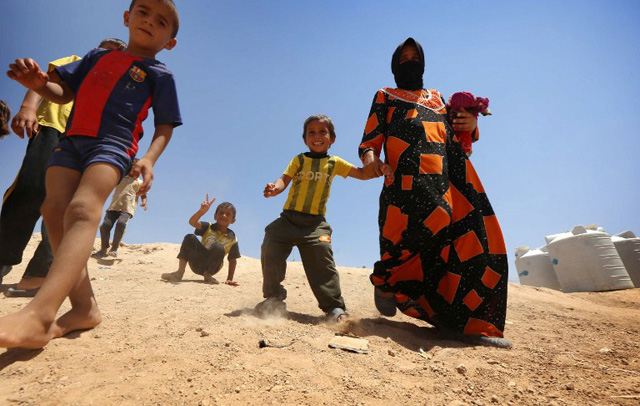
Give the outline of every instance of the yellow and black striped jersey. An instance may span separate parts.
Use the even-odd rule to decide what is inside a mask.
[[[292,159],[287,168],[284,174],[292,178],[292,184],[288,196],[283,209],[296,211],[314,215],[324,215],[326,211],[326,204],[329,197],[332,180],[337,174],[345,178],[354,166],[340,157],[327,155],[323,157],[312,157],[305,153],[301,153]]]

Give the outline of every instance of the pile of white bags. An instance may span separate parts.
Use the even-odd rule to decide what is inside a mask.
[[[612,237],[601,228],[577,226],[568,232],[546,236],[547,246],[536,249],[521,247],[516,248],[516,266],[521,284],[526,285],[543,287],[570,292],[605,291],[640,287],[640,240],[630,231],[624,232]]]

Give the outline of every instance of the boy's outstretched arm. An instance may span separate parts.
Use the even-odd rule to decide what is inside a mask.
[[[263,194],[265,198],[275,196],[279,194],[288,187],[289,184],[292,179],[290,176],[284,174],[273,183],[268,183],[265,187]]]
[[[153,166],[168,144],[172,136],[173,130],[173,125],[169,124],[161,124],[156,126],[154,135],[148,150],[144,156],[133,165],[132,170],[133,177],[137,178],[141,173],[143,178],[143,182],[137,193],[138,196],[145,195],[151,187],[153,179]]]
[[[216,199],[215,200],[215,196],[212,200],[209,200],[209,196],[207,192],[205,201],[202,202],[199,210],[193,214],[189,220],[189,224],[195,228],[200,229],[202,225],[199,220],[209,209]]]
[[[224,283],[233,286],[239,286],[238,282],[234,281],[233,280],[234,275],[237,263],[237,259],[229,259],[229,263],[227,280]]]
[[[366,180],[374,178],[368,175],[364,168],[354,167],[350,171],[347,176],[355,178],[361,180]],[[380,162],[379,171],[386,177],[389,182],[393,182],[394,178],[394,174],[392,169],[391,169],[390,165]]]
[[[33,59],[29,58],[17,59],[14,63],[10,64],[10,70],[6,72],[8,77],[18,82],[29,89],[33,90],[43,97],[55,103],[62,104],[66,104],[73,100],[75,95],[68,85],[62,82],[58,74],[54,71],[46,74]]]

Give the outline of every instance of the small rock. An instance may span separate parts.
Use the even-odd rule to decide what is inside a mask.
[[[598,351],[603,354],[607,354],[612,352],[612,349],[605,347],[602,348]]]
[[[195,329],[196,332],[200,332],[204,329],[202,327],[198,327],[196,328]]]
[[[499,399],[496,395],[492,395],[494,396],[491,396],[491,402],[494,403],[499,403]]]
[[[396,352],[394,350],[390,349],[388,351],[388,355],[393,356],[391,357],[395,357],[396,356]]]
[[[209,332],[205,330],[201,330],[200,335],[202,336],[200,337],[205,337],[210,335],[210,333]]]
[[[573,390],[575,389],[575,385],[572,383],[570,383],[565,386],[566,391],[567,390]]]
[[[509,381],[508,384],[508,386],[513,388],[514,387],[516,386],[516,382],[512,381]]]
[[[466,374],[467,370],[466,366],[464,364],[460,364],[456,367],[456,371],[461,374],[463,375]]]

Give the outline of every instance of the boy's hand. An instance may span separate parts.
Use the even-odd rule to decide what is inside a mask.
[[[232,280],[227,280],[226,279],[225,284],[230,285],[235,287],[239,286],[239,283]]]
[[[23,140],[25,131],[28,138],[30,138],[38,132],[39,126],[35,109],[27,107],[22,107],[18,112],[13,118],[11,123],[11,127],[14,133]]]
[[[363,159],[363,168],[365,175],[368,179],[376,178],[381,176],[384,174],[382,168],[385,164],[381,161],[379,157],[374,154],[373,151],[368,151],[365,155]]]
[[[264,197],[266,198],[278,195],[281,191],[277,187],[275,183],[268,183],[265,187],[264,191],[263,192]]]
[[[380,168],[381,171],[384,175],[389,183],[392,183],[394,180],[394,173],[391,167],[387,164],[383,164]]]
[[[136,194],[138,196],[142,196],[146,194],[150,190],[153,179],[153,166],[151,162],[143,157],[139,160],[132,166],[131,173],[133,178],[136,179],[141,174],[143,178],[143,182]]]
[[[211,205],[215,202],[216,198],[215,197],[211,200],[209,200],[209,196],[207,192],[206,196],[205,201],[201,203],[200,211],[204,214],[205,213],[210,209]]]
[[[454,131],[472,131],[476,129],[477,125],[477,119],[476,115],[468,112],[464,109],[461,111],[456,113],[456,117],[451,124]]]
[[[41,69],[37,63],[32,58],[27,58],[23,59],[16,59],[15,63],[9,64],[10,70],[6,72],[8,77],[18,82],[29,89],[36,90],[45,86],[49,81],[49,75]]]

